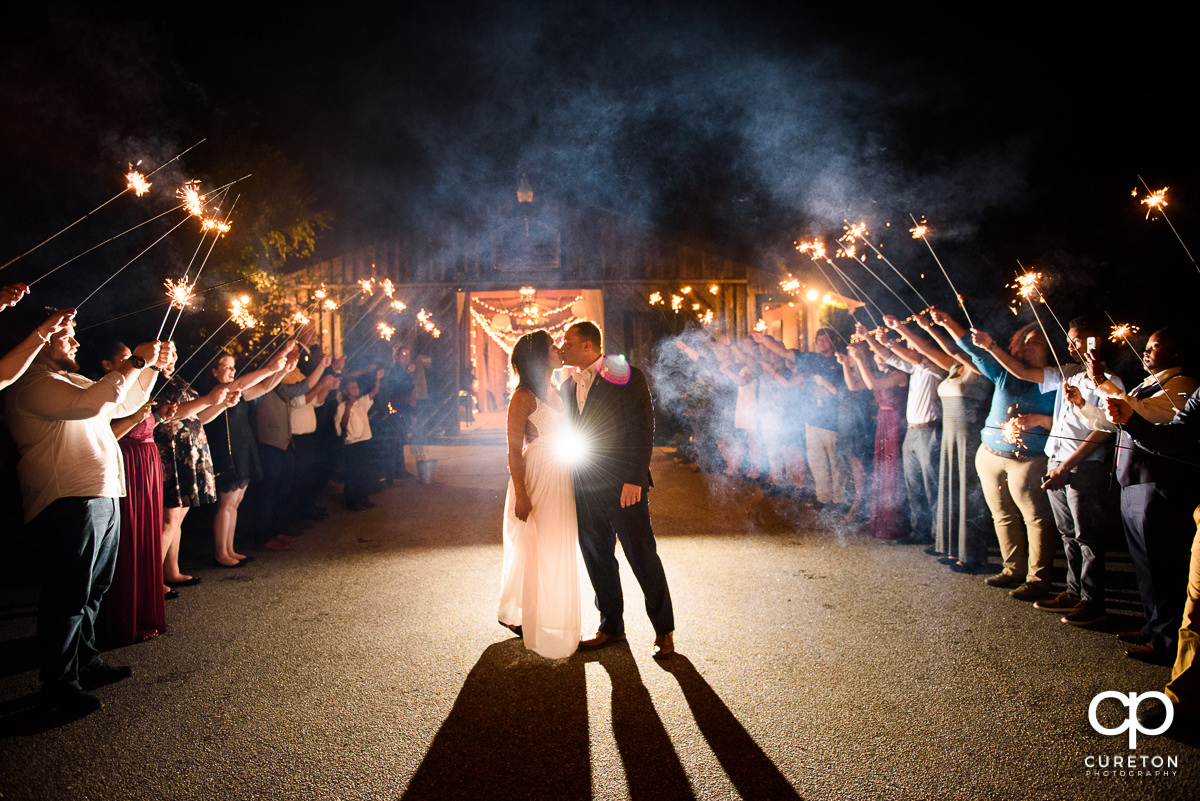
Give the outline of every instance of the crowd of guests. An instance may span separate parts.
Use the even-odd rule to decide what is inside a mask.
[[[966,327],[942,310],[932,309],[904,321],[889,316],[873,331],[858,322],[852,335],[829,327],[816,330],[810,351],[789,348],[761,332],[739,342],[694,330],[662,343],[654,372],[657,400],[673,417],[679,449],[704,470],[758,482],[770,493],[787,496],[817,512],[819,525],[868,533],[892,545],[914,545],[958,573],[987,574],[984,582],[1078,627],[1094,626],[1107,618],[1105,553],[1121,520],[1146,620],[1140,629],[1117,634],[1127,657],[1174,665],[1167,691],[1177,716],[1200,715],[1200,667],[1193,666],[1200,632],[1195,606],[1200,597],[1200,430],[1200,373],[1192,367],[1183,338],[1165,327],[1149,337],[1133,389],[1106,367],[1107,334],[1094,319],[1072,319],[1055,354],[1037,322],[1020,327],[1003,347],[986,331]],[[1060,542],[1066,563],[1065,585],[1056,584],[1052,568]],[[1161,706],[1142,710],[1147,725],[1161,723],[1167,711]],[[992,547],[999,549],[999,571],[987,561]]]
[[[43,707],[81,715],[101,707],[91,689],[126,678],[131,669],[106,664],[100,650],[152,639],[167,628],[166,602],[201,580],[182,571],[179,558],[184,518],[192,507],[212,507],[213,568],[238,569],[256,558],[234,547],[240,508],[249,491],[254,548],[263,552],[287,550],[311,521],[330,515],[319,503],[338,463],[345,464],[345,505],[352,512],[369,508],[381,474],[388,484],[409,477],[403,454],[417,398],[409,349],[397,344],[388,366],[364,362],[352,371],[311,343],[313,330],[302,330],[257,368],[239,371],[233,354],[223,352],[192,384],[174,371],[179,357],[172,342],[150,341],[131,348],[121,342],[91,343],[83,350],[93,370],[80,368],[72,308],[54,313],[0,359],[0,388],[5,390],[5,415],[16,450],[25,525],[38,550],[41,582],[37,628]],[[23,284],[0,288],[0,310],[15,306],[29,291]]]

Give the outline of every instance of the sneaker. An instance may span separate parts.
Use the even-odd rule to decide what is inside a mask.
[[[1102,604],[1092,601],[1081,601],[1073,610],[1061,619],[1063,623],[1079,626],[1086,626],[1100,621],[1106,618],[1106,612]]]
[[[1060,593],[1052,599],[1046,599],[1040,600],[1034,603],[1034,608],[1045,611],[1056,612],[1068,611],[1076,609],[1080,604],[1080,599],[1069,592],[1064,591]]]
[[[1020,579],[1013,574],[1001,572],[1003,573],[994,575],[985,579],[985,583],[990,586],[999,588],[1014,587],[1021,583]]]
[[[1032,582],[1025,582],[1015,589],[1010,591],[1010,596],[1017,600],[1026,601],[1034,601],[1047,595],[1050,591],[1049,581],[1034,581]]]

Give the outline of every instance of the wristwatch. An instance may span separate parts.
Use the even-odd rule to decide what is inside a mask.
[[[146,360],[142,357],[133,353],[128,359],[129,363],[133,365],[136,369],[140,369],[146,367]]]

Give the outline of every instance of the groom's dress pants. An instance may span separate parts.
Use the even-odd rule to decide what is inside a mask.
[[[601,616],[599,631],[614,636],[624,633],[623,598],[615,550],[616,540],[620,542],[626,558],[645,596],[646,610],[657,636],[674,631],[673,608],[662,563],[657,552],[648,509],[648,490],[644,489],[641,502],[622,509],[619,502],[620,488],[599,493],[582,491],[577,488],[576,500],[579,526],[579,542],[586,567],[596,595],[596,604]]]

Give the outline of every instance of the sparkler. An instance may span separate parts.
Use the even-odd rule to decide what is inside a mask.
[[[127,174],[127,184],[121,191],[86,214],[28,250],[0,266],[1,271],[17,261],[34,252],[92,215],[98,212],[124,194],[133,190],[132,181]],[[144,176],[143,180],[152,176],[164,167],[180,158],[192,149],[203,143],[206,139],[201,139],[196,143],[160,165]]]
[[[1110,340],[1114,342],[1123,341],[1130,349],[1146,369],[1142,360],[1143,356],[1129,341],[1128,337],[1140,330],[1137,326],[1129,324],[1117,324],[1109,314],[1104,312],[1113,325],[1110,334]],[[1171,403],[1177,413],[1182,409],[1169,394],[1164,386],[1153,373],[1147,370],[1150,377],[1154,379],[1155,383]]]
[[[391,341],[396,329],[384,322],[379,322],[377,328],[382,339],[386,341]]]
[[[239,194],[234,200],[224,221],[205,220],[202,226],[202,236],[184,274],[184,278],[186,279],[204,242],[204,238],[211,227],[215,227],[218,232],[213,238],[192,282],[195,285],[203,271],[220,235],[228,231],[230,227],[228,222],[240,198]],[[172,339],[179,323],[182,318],[183,310],[181,309],[172,326],[168,339]],[[217,190],[223,196],[228,190],[228,185]],[[164,318],[164,323],[170,312],[169,307]],[[214,226],[209,226],[209,222],[213,222]]]
[[[1200,265],[1196,261],[1179,233],[1164,210],[1167,204],[1166,196],[1169,186],[1156,191],[1151,191],[1143,178],[1139,174],[1138,179],[1149,194],[1139,202],[1147,206],[1147,219],[1150,219],[1152,213],[1156,212],[1161,215],[1168,225],[1196,270],[1200,273]],[[1137,191],[1135,187],[1133,194],[1136,196]]]
[[[660,292],[653,292],[649,297],[649,305],[659,305],[663,303],[662,296]]]
[[[847,227],[847,237],[860,239],[865,244],[901,278],[917,296],[927,308],[931,305],[916,288],[896,267],[892,262],[883,255],[879,249],[866,238],[867,233],[864,222]],[[909,308],[910,314],[913,309]]]
[[[188,283],[186,279],[165,279],[164,284],[167,290],[167,295],[170,301],[170,306],[181,310],[187,307],[194,294],[194,284]]]
[[[929,228],[926,222],[917,223],[914,216],[909,214],[915,226],[909,231],[914,239],[921,239],[926,245],[933,258],[939,267],[955,295],[958,303],[966,318],[969,328],[974,328],[973,323],[965,306],[963,295],[959,293],[949,276],[944,266],[933,249],[928,239]]]
[[[176,196],[190,215],[203,219],[204,215],[204,199],[199,190],[199,180],[188,180],[177,191]]]
[[[1021,445],[1021,433],[1018,427],[1018,421],[1016,416],[1005,421],[1000,427],[1003,439],[1010,444],[1015,445]]]
[[[229,319],[236,323],[242,330],[246,330],[256,327],[258,321],[248,309],[249,297],[243,296],[240,298],[235,298],[231,303]]]
[[[797,250],[802,253],[808,253],[811,259],[831,287],[835,285],[821,266],[820,261],[825,261],[841,278],[844,284],[855,288],[852,292],[865,310],[872,321],[873,325],[878,325],[878,321],[866,306],[867,297],[856,284],[848,278],[826,254],[825,244],[820,240],[815,238],[810,242],[800,242],[796,243]],[[800,288],[798,280],[795,284],[796,289]],[[850,315],[853,319],[853,309]]]
[[[899,296],[893,288],[888,284],[866,264],[865,259],[861,259],[856,258],[853,243],[845,243],[836,255],[840,257],[850,258],[858,263],[893,295],[910,314],[915,313],[911,306]],[[877,304],[873,304],[880,310],[881,314],[883,313],[882,309]]]
[[[1113,324],[1109,336],[1110,340],[1114,343],[1123,342],[1128,345],[1128,338],[1140,330],[1138,326],[1129,324]]]
[[[1060,361],[1037,311],[1034,301],[1034,294],[1044,304],[1044,298],[1040,293],[1039,282],[1043,275],[1039,272],[1027,271],[1026,273],[1019,275],[1011,286],[1017,289],[1018,295],[1027,301],[1044,336],[1047,345],[1058,369],[1060,377],[1065,375]]]
[[[425,309],[421,309],[416,316],[423,329],[429,333],[435,338],[439,338],[441,333],[434,323],[431,316]]]
[[[135,165],[130,164],[129,172],[125,176],[127,180],[127,189],[132,192],[138,197],[142,197],[148,192],[152,185],[146,178],[146,177],[135,169]],[[141,165],[140,159],[137,164]]]

